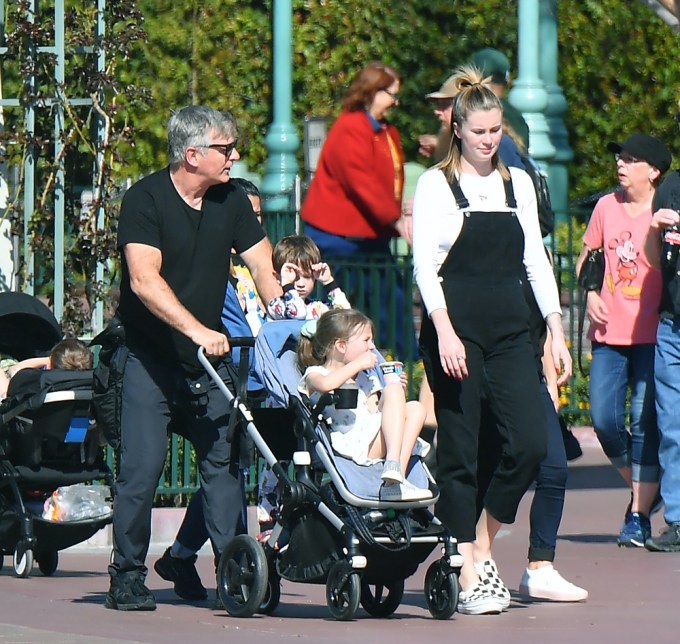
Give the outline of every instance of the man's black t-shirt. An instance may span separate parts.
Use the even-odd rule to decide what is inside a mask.
[[[677,226],[662,231],[661,254],[661,269],[663,284],[659,311],[662,318],[673,318],[680,317],[680,231]],[[667,175],[656,191],[653,200],[652,209],[653,213],[662,208],[668,208],[680,212],[680,171],[673,171]]]
[[[162,254],[161,274],[181,303],[205,326],[214,330],[221,330],[221,315],[229,272],[231,247],[242,253],[264,238],[264,233],[243,190],[230,182],[213,186],[205,193],[201,211],[193,209],[180,197],[171,180],[168,167],[138,181],[126,193],[122,202],[118,233],[118,247],[122,250],[127,243],[138,243],[158,248]],[[128,268],[123,254],[119,313],[126,331],[126,341],[132,347],[137,346],[163,360],[180,363],[187,372],[193,374],[202,370],[196,356],[197,346],[186,336],[155,317],[131,290]]]

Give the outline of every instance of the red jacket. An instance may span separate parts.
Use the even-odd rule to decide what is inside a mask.
[[[372,238],[388,238],[397,234],[391,225],[400,218],[401,211],[401,200],[403,185],[403,168],[404,156],[397,129],[390,125],[384,125],[377,133],[367,115],[364,111],[342,112],[333,125],[322,148],[317,169],[309,188],[300,214],[304,221],[326,232],[347,237]],[[387,133],[396,151],[397,161],[395,165]]]

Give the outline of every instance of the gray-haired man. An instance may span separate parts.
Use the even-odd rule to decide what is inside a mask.
[[[270,245],[243,190],[229,183],[231,166],[238,158],[236,125],[232,116],[207,107],[189,105],[173,115],[168,124],[169,166],[140,180],[128,190],[122,202],[118,235],[123,267],[119,315],[125,328],[129,357],[126,364],[122,397],[120,461],[114,506],[114,559],[108,570],[112,579],[105,606],[120,610],[154,610],[156,600],[144,583],[153,497],[165,460],[170,422],[180,427],[196,449],[206,524],[216,558],[234,533],[241,508],[241,491],[238,468],[229,469],[231,447],[226,440],[229,409],[225,398],[208,378],[196,358],[197,347],[203,346],[226,382],[233,372],[227,336],[222,332],[221,313],[228,276],[231,247],[237,250],[253,275],[258,291],[266,302],[282,293],[273,276]]]

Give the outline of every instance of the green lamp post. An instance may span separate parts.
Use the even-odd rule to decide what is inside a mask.
[[[273,0],[273,120],[265,139],[268,156],[262,187],[264,197],[263,210],[270,212],[278,212],[289,210],[291,205],[291,197],[298,168],[295,153],[299,146],[299,139],[296,130],[291,121],[292,105],[292,0]]]
[[[518,22],[519,26],[518,49],[518,76],[512,87],[508,97],[511,104],[522,112],[530,131],[530,154],[542,165],[554,156],[556,150],[550,140],[548,124],[544,112],[548,104],[548,94],[539,76],[539,60],[542,54],[539,39],[539,0],[519,0]]]
[[[541,46],[540,74],[548,94],[547,107],[545,113],[549,130],[549,137],[555,149],[555,155],[548,163],[548,180],[551,196],[551,200],[557,223],[566,221],[568,216],[568,164],[574,156],[568,142],[568,133],[562,117],[567,109],[567,103],[562,90],[557,81],[558,71],[558,39],[557,16],[557,0],[541,0],[539,29]]]

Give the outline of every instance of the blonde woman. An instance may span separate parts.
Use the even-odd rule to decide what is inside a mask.
[[[545,414],[528,324],[529,312],[522,289],[522,271],[524,267],[535,296],[553,338],[552,356],[563,383],[571,372],[571,360],[563,336],[558,292],[539,231],[535,192],[530,178],[523,170],[506,168],[497,154],[503,131],[503,105],[476,68],[462,67],[454,76],[458,91],[453,105],[451,142],[447,158],[420,177],[414,197],[414,273],[428,314],[422,324],[420,343],[434,396],[438,427],[438,481],[441,493],[436,513],[458,538],[464,561],[460,579],[461,588],[459,612],[470,614],[498,613],[508,607],[510,597],[491,557],[491,544],[502,524],[514,522],[517,506],[535,476],[546,449]],[[481,398],[485,387],[503,427],[504,457],[494,472],[484,500],[484,511],[476,528],[476,474]]]

